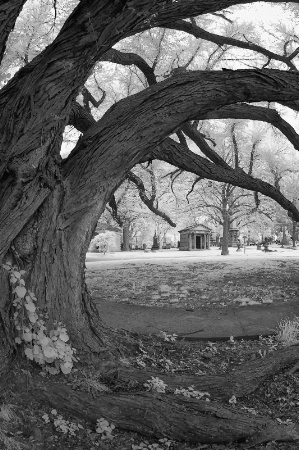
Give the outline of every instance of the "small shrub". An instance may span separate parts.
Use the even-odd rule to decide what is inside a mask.
[[[100,253],[104,253],[104,254],[110,250],[114,244],[115,240],[115,235],[111,232],[107,231],[104,233],[102,233],[94,237],[91,241],[89,246],[89,250],[90,252],[94,252],[99,251]]]
[[[276,340],[280,342],[284,345],[291,345],[295,344],[299,342],[299,317],[294,317],[296,318],[292,319],[287,318],[280,321],[276,330]]]

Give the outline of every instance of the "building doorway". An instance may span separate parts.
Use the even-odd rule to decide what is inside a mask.
[[[201,249],[201,236],[196,236],[196,249]]]

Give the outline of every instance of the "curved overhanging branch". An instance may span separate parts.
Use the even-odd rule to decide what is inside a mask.
[[[164,0],[146,1],[133,0],[126,2],[119,0],[92,0],[88,2],[80,2],[67,19],[58,35],[52,43],[31,62],[21,69],[0,92],[0,110],[3,110],[0,134],[0,144],[13,140],[15,145],[3,146],[1,160],[5,161],[15,155],[22,152],[25,147],[28,152],[34,151],[42,140],[53,135],[62,135],[71,102],[77,94],[79,87],[83,85],[96,62],[119,41],[125,37],[156,26],[166,27],[177,20],[215,12],[233,5],[248,3],[248,0],[216,0],[212,1],[194,0],[185,0],[169,3]],[[21,108],[25,126],[14,127],[10,125],[14,120],[14,116],[19,114]],[[2,174],[7,168],[5,162],[0,170]],[[251,0],[252,4],[258,0]],[[28,142],[32,143],[28,149]],[[66,60],[66,55],[71,55]],[[47,152],[51,153],[52,147]],[[19,1],[18,5],[24,4]],[[20,84],[22,88],[20,93]]]
[[[259,2],[260,0],[203,0],[182,0],[173,2],[171,1],[168,2],[164,0],[156,0],[155,4],[158,6],[155,13],[153,10],[154,15],[150,16],[148,20],[152,26],[161,26],[168,27],[176,20],[196,17],[200,15],[217,12],[221,11],[231,6]],[[133,0],[129,3],[140,13],[154,4],[152,0],[140,2],[140,0]],[[263,0],[268,3],[281,3],[281,0]],[[294,1],[293,3],[298,3],[298,0]],[[291,3],[288,1],[285,3]]]
[[[241,48],[252,51],[257,52],[265,56],[270,60],[276,60],[282,62],[288,66],[290,70],[296,70],[296,66],[292,62],[290,57],[284,55],[280,55],[270,51],[263,47],[258,45],[251,42],[242,41],[231,37],[223,36],[213,33],[207,31],[197,25],[193,23],[187,22],[183,20],[179,20],[167,26],[169,28],[185,32],[192,35],[198,39],[202,39],[216,44],[219,46],[227,45],[236,47]]]
[[[102,56],[101,61],[108,61],[125,66],[129,66],[134,65],[142,71],[147,80],[149,86],[156,83],[156,77],[152,68],[142,57],[135,53],[126,53],[115,49],[111,49]]]
[[[135,174],[131,171],[129,171],[126,177],[129,180],[136,186],[141,200],[154,214],[164,219],[171,227],[176,227],[176,224],[171,220],[169,216],[154,205],[153,198],[148,198],[146,194],[146,190],[144,184],[140,178]],[[90,113],[86,109],[76,102],[73,102],[70,118],[69,116],[69,125],[75,126],[77,130],[83,133],[88,130],[90,126],[96,123],[96,121]],[[112,216],[120,226],[123,226],[122,220],[118,214],[117,207],[114,195],[113,194],[109,201],[109,205],[111,209]]]
[[[134,166],[149,157],[153,149],[185,122],[194,119],[205,117],[209,113],[228,105],[248,101],[280,101],[299,100],[299,76],[297,72],[264,69],[262,70],[241,70],[220,72],[196,71],[169,78],[119,102],[110,108],[100,121],[88,129],[64,164],[64,173],[67,189],[65,200],[65,208],[62,222],[64,227],[76,220],[77,214],[81,214],[94,205],[99,192],[108,192],[107,184],[110,184],[110,191],[120,183]],[[228,170],[229,176],[228,182],[249,189],[260,191],[273,198],[298,219],[298,210],[280,194],[264,187],[256,181],[244,182],[244,176],[237,176]],[[217,180],[222,181],[219,167],[210,163],[217,172]],[[211,171],[202,175],[211,178]],[[190,160],[190,167],[183,170],[192,170],[192,160]],[[181,156],[185,153],[181,149]]]
[[[281,131],[293,145],[296,150],[299,150],[299,136],[295,130],[288,122],[284,120],[276,110],[259,106],[255,106],[244,103],[225,106],[200,117],[201,120],[208,119],[246,119],[269,123]],[[142,57],[134,53],[125,53],[112,49],[106,53],[102,59],[124,65],[135,65],[142,71],[148,82],[149,86],[157,83],[154,71]],[[186,135],[190,137],[200,148],[203,153],[211,159],[215,163],[227,165],[218,154],[207,146],[209,155],[205,152],[206,142],[200,134],[192,132],[195,128],[186,124],[184,130]],[[281,103],[295,110],[299,110],[299,101]],[[185,26],[186,23],[189,28],[190,23],[182,21]],[[178,130],[178,137],[181,139],[180,135]],[[193,137],[190,136],[191,132]]]
[[[285,136],[292,144],[296,150],[299,150],[299,136],[293,127],[288,122],[284,120],[276,110],[259,106],[250,105],[245,103],[241,103],[233,105],[229,105],[207,113],[200,117],[202,120],[207,119],[246,119],[265,122],[272,125],[282,132]]]
[[[161,144],[158,149],[153,151],[154,157],[185,170],[193,173],[201,177],[216,181],[227,183],[260,193],[271,198],[281,205],[286,210],[288,210],[293,219],[299,221],[299,212],[293,203],[284,197],[280,191],[265,181],[253,177],[247,174],[241,169],[228,169],[221,167],[194,153],[189,150],[183,149],[180,144],[167,137]]]

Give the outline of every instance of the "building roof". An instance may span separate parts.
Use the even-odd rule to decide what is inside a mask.
[[[179,233],[184,232],[190,231],[199,232],[211,232],[211,229],[205,225],[201,224],[197,224],[189,227],[187,227],[181,230],[179,230]]]

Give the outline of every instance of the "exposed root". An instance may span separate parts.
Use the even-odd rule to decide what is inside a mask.
[[[280,372],[283,368],[298,362],[299,358],[299,350],[298,345],[290,347],[281,349],[269,354],[263,358],[243,364],[241,367],[227,374],[219,375],[182,375],[156,372],[148,370],[144,371],[125,367],[112,367],[107,366],[107,371],[103,366],[101,372],[104,379],[120,384],[132,384],[135,379],[138,384],[142,384],[153,376],[158,377],[171,388],[194,386],[194,388],[203,391],[208,391],[212,398],[223,399],[227,400],[233,396],[242,397],[248,395],[256,390],[259,385],[270,376]]]
[[[179,441],[186,441],[194,443],[213,443],[246,442],[246,446],[275,440],[280,441],[299,441],[299,427],[295,425],[280,425],[268,418],[253,416],[249,413],[240,412],[234,407],[226,407],[215,402],[208,403],[204,401],[171,395],[156,395],[144,392],[140,392],[132,394],[101,394],[95,399],[86,393],[72,390],[69,386],[50,383],[44,386],[35,387],[30,394],[36,399],[42,401],[46,400],[51,406],[74,416],[95,424],[98,418],[103,417],[115,424],[117,428],[134,431],[147,436],[159,438],[165,437]]]

